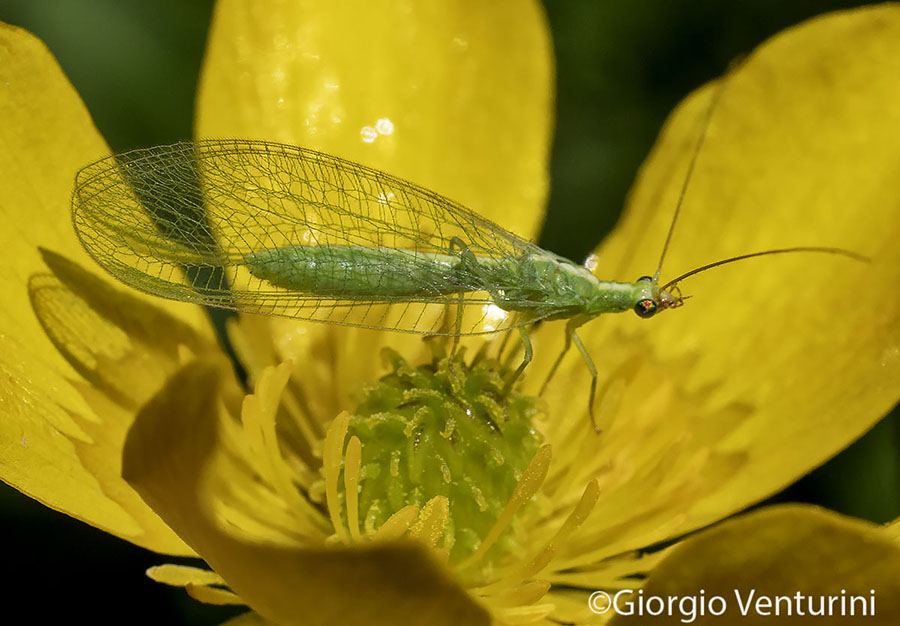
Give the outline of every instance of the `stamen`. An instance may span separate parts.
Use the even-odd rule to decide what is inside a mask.
[[[338,495],[338,483],[341,466],[344,443],[349,426],[350,415],[345,411],[339,414],[333,421],[327,431],[324,446],[322,471],[325,483],[326,501],[330,518],[336,534],[342,540],[347,541],[348,535],[341,518],[341,507]]]
[[[514,571],[508,575],[500,578],[496,582],[473,589],[476,592],[486,594],[511,585],[523,580],[527,580],[532,578],[542,571],[552,560],[556,553],[555,547],[549,544],[533,559],[520,569],[516,563]]]
[[[633,551],[609,557],[605,550],[595,550],[586,555],[580,553],[577,559],[568,559],[557,563],[553,574],[546,576],[552,584],[570,587],[619,589],[635,586],[635,575],[652,571],[671,551],[671,547],[656,552],[640,554]]]
[[[358,437],[352,435],[346,449],[344,463],[344,479],[348,524],[352,540],[360,540],[358,509],[358,489],[361,460],[361,443]]]
[[[504,607],[520,607],[524,605],[532,605],[543,597],[551,589],[551,584],[547,581],[530,581],[522,584],[486,598],[487,603],[497,608]]]
[[[473,555],[460,564],[460,569],[464,569],[477,563],[493,545],[512,520],[517,512],[528,500],[532,498],[541,486],[548,472],[551,458],[551,447],[548,443],[540,448],[525,470],[504,510],[484,540]]]
[[[315,524],[321,518],[320,513],[296,487],[295,477],[282,453],[276,428],[276,420],[284,391],[291,374],[292,365],[289,360],[275,367],[264,368],[259,376],[253,393],[244,397],[241,410],[241,422],[243,429],[243,437],[250,449],[250,458],[260,461],[255,468],[283,501],[286,509],[294,513],[293,518],[305,534],[320,537],[323,532],[328,532],[324,524]]]
[[[574,509],[567,517],[563,524],[541,550],[523,567],[518,567],[508,575],[504,576],[494,583],[482,587],[477,590],[486,593],[501,589],[522,580],[528,580],[536,576],[551,563],[557,551],[557,546],[563,543],[588,517],[599,499],[600,490],[598,481],[594,479],[587,484],[579,502]]]
[[[434,547],[444,534],[446,529],[449,516],[449,499],[443,496],[436,496],[427,502],[419,514],[418,519],[409,530],[409,536],[425,543],[430,546]]]
[[[407,532],[412,524],[418,516],[419,507],[412,505],[407,505],[396,512],[388,518],[376,532],[372,535],[372,539],[378,541],[389,541],[398,539]]]

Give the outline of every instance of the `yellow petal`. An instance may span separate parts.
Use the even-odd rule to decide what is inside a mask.
[[[584,560],[658,541],[712,521],[775,492],[852,442],[887,412],[900,397],[900,300],[893,293],[900,280],[900,205],[896,185],[900,153],[900,9],[895,4],[819,17],[782,33],[760,47],[724,81],[663,270],[663,280],[710,261],[759,250],[802,245],[844,247],[873,257],[871,265],[829,255],[797,254],[760,258],[720,268],[687,280],[682,287],[693,299],[648,321],[629,315],[603,317],[584,328],[583,337],[609,390],[626,381],[626,390],[610,394],[616,414],[607,432],[574,439],[568,450],[578,455],[579,481],[599,474],[602,496],[592,517],[596,552],[583,549]],[[707,88],[690,97],[670,119],[636,184],[624,222],[600,250],[599,274],[625,280],[652,273],[714,88]],[[551,384],[548,399],[553,417],[575,433],[588,433],[587,424],[578,430],[565,417],[585,415],[587,386],[584,363],[572,354],[556,379],[574,376],[583,383]],[[537,345],[541,358],[552,356],[557,346]],[[531,385],[541,383],[541,363],[529,375]],[[553,439],[558,459],[567,454]]]
[[[900,549],[877,526],[812,507],[791,505],[762,509],[703,532],[679,545],[653,572],[643,589],[644,602],[651,596],[699,597],[702,589],[709,607],[709,599],[720,595],[725,601],[725,611],[721,616],[709,615],[695,618],[694,624],[755,623],[896,624],[900,619]],[[836,596],[832,616],[811,616],[808,602],[812,599],[814,611],[818,611],[819,598],[824,596],[826,608],[829,596]],[[685,614],[675,604],[675,616],[659,623],[685,623],[682,618],[689,619],[690,605],[689,599],[683,606]],[[610,624],[658,623],[650,618],[629,618],[619,615]],[[807,615],[804,619],[797,611],[797,592],[803,596],[799,606]],[[841,614],[841,598],[845,598],[845,614]],[[851,606],[850,595],[860,597]],[[741,613],[742,606],[749,612],[746,617]],[[857,612],[850,617],[850,606]],[[759,611],[770,611],[769,618]],[[786,614],[789,605],[794,615]],[[775,596],[789,596],[776,601]],[[776,617],[775,606],[781,609]]]
[[[219,374],[217,367],[198,361],[186,366],[140,413],[125,443],[124,472],[128,480],[179,535],[225,580],[231,590],[264,618],[280,624],[326,625],[335,623],[398,624],[487,624],[486,611],[475,604],[423,547],[409,543],[376,546],[357,549],[305,547],[294,541],[251,541],[213,514],[215,501],[222,497],[219,466],[234,454],[220,441]],[[236,490],[247,487],[231,484]]]
[[[38,245],[84,267],[94,266],[75,239],[69,215],[69,201],[76,169],[108,151],[75,92],[42,42],[20,29],[0,24],[0,191],[0,252],[3,256],[0,289],[4,299],[0,313],[0,474],[5,482],[47,505],[140,544],[182,554],[187,548],[153,515],[127,485],[108,471],[118,467],[120,450],[110,443],[116,437],[101,429],[88,433],[88,425],[100,425],[92,407],[79,392],[84,385],[71,360],[64,359],[47,335],[34,310],[45,303],[37,293],[49,294],[51,280]],[[96,310],[93,320],[76,319],[76,312],[58,309],[85,334],[75,337],[82,348],[109,328],[100,328]],[[174,306],[166,307],[210,337],[200,309]],[[117,328],[119,345],[128,343]],[[104,419],[121,419],[119,414]],[[104,476],[94,475],[97,467]]]
[[[546,163],[551,130],[552,74],[550,36],[538,2],[441,3],[436,5],[363,0],[347,2],[274,2],[264,8],[249,0],[228,0],[217,3],[200,89],[197,116],[198,137],[236,136],[281,141],[328,152],[387,171],[447,195],[525,237],[535,236],[541,220],[547,186]]]

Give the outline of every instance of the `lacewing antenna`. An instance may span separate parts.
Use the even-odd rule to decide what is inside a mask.
[[[703,120],[701,132],[694,147],[685,177],[680,190],[673,217],[663,247],[658,266],[652,278],[654,283],[658,281],[664,260],[673,235],[674,231],[692,176],[699,155],[706,138],[712,118],[725,86],[726,78],[721,78],[715,89]]]
[[[667,291],[677,286],[682,280],[710,269],[750,258],[777,254],[801,252],[823,253],[844,256],[860,262],[871,263],[870,258],[849,250],[829,247],[790,247],[792,248],[775,249],[740,255],[724,259],[704,265],[689,271],[668,282],[662,287],[662,291]]]

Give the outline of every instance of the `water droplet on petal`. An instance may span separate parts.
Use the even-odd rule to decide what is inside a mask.
[[[360,134],[362,139],[366,143],[370,143],[374,142],[378,135],[376,129],[369,126],[365,126],[361,128]]]
[[[393,133],[394,129],[394,125],[392,121],[388,118],[382,118],[376,121],[375,128],[378,134],[383,135],[389,135]]]

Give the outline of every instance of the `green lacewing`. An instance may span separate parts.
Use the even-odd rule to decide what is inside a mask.
[[[101,159],[78,172],[72,203],[75,232],[86,250],[106,271],[130,286],[153,295],[242,312],[431,335],[463,336],[520,329],[526,356],[507,384],[515,380],[530,360],[532,352],[525,326],[541,320],[568,319],[565,347],[550,375],[573,342],[592,371],[591,409],[597,372],[575,329],[601,314],[634,310],[642,319],[684,303],[677,286],[683,278],[716,266],[753,256],[799,251],[827,252],[859,257],[841,249],[810,247],[770,250],[717,261],[660,286],[658,273],[628,283],[599,280],[589,269],[543,249],[433,191],[375,169],[309,149],[264,141],[204,140],[138,150]],[[663,250],[664,256],[705,131],[703,127]]]
[[[544,320],[588,316],[635,309],[644,317],[680,302],[650,280],[627,282],[600,281],[588,269],[547,251],[446,198],[413,183],[349,161],[304,148],[260,141],[204,140],[138,150],[98,160],[78,173],[73,201],[74,226],[81,243],[99,265],[126,284],[158,296],[239,311],[425,334],[464,335],[498,332]],[[448,305],[468,312],[461,327],[447,327],[443,313]]]

